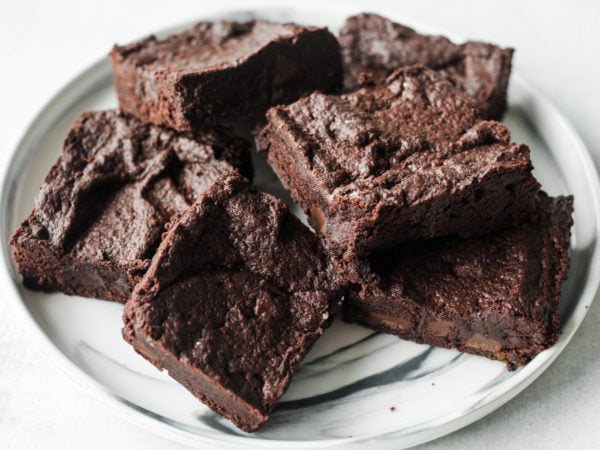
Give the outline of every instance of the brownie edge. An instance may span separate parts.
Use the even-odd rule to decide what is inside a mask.
[[[287,388],[296,369],[315,341],[331,323],[341,292],[318,239],[289,210],[285,204],[271,195],[257,192],[246,180],[234,174],[224,176],[193,205],[172,222],[148,270],[125,306],[123,336],[144,357],[182,384],[204,403],[244,431],[254,431],[263,424]]]

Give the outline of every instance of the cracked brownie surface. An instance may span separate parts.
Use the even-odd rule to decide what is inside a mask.
[[[276,402],[283,395],[298,364],[332,320],[334,308],[342,296],[319,240],[289,210],[285,204],[271,195],[257,192],[246,180],[234,174],[227,174],[203,195],[196,203],[172,221],[148,271],[127,303],[124,314],[124,337],[144,356],[160,368],[164,368],[203,402],[245,431],[253,431],[266,421]]]
[[[224,128],[201,132],[196,135],[180,135],[168,129],[142,123],[133,117],[113,110],[83,113],[70,131],[59,159],[50,170],[34,201],[34,208],[12,237],[10,243],[14,248],[13,257],[28,287],[125,302],[134,286],[146,269],[159,243],[165,225],[174,214],[184,210],[223,173],[240,168],[250,177],[252,173],[247,142]]]

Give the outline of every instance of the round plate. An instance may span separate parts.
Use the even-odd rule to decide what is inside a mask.
[[[0,201],[2,253],[0,275],[3,292],[24,319],[42,348],[76,381],[89,392],[114,405],[132,421],[162,435],[195,446],[217,444],[244,447],[329,447],[346,443],[366,447],[376,439],[379,445],[397,448],[431,440],[477,420],[508,401],[540,375],[563,350],[582,321],[598,288],[600,275],[599,242],[599,182],[590,155],[566,119],[519,77],[513,74],[510,87],[510,109],[505,118],[515,141],[530,144],[536,175],[549,194],[575,194],[575,213],[569,278],[564,287],[561,305],[562,331],[558,343],[515,372],[508,372],[502,363],[460,353],[407,342],[337,320],[310,352],[267,425],[253,434],[245,434],[198,402],[189,392],[140,357],[120,337],[122,305],[60,294],[44,294],[24,289],[10,257],[7,240],[20,221],[29,214],[35,193],[60,151],[64,137],[77,116],[85,110],[109,108],[117,105],[111,82],[111,66],[105,57],[66,86],[44,109],[29,127],[5,170]],[[292,9],[225,13],[218,18],[241,20],[249,17],[328,26],[335,31],[352,11],[324,9],[317,11]],[[263,160],[258,157],[256,183],[265,190],[286,195]],[[393,19],[402,20],[396,13],[380,11]]]

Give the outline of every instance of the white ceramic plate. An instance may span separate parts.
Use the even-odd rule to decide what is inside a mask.
[[[510,85],[510,110],[505,119],[516,141],[530,144],[537,177],[549,194],[575,194],[575,216],[569,277],[564,287],[561,306],[562,332],[558,343],[516,372],[509,373],[503,364],[476,357],[407,342],[337,320],[305,360],[268,424],[255,434],[244,434],[199,403],[189,392],[141,358],[120,337],[122,306],[109,302],[28,291],[21,286],[6,243],[12,231],[30,211],[34,194],[57,156],[69,128],[82,111],[114,107],[117,103],[111,84],[111,68],[106,57],[68,84],[42,111],[28,129],[5,170],[0,201],[2,251],[0,281],[4,294],[21,314],[43,349],[76,381],[89,392],[117,407],[119,411],[136,423],[162,435],[198,447],[208,444],[247,447],[327,447],[345,444],[367,447],[376,439],[380,447],[398,448],[431,440],[477,420],[511,399],[540,375],[563,350],[582,321],[596,293],[600,279],[599,236],[599,182],[591,158],[578,136],[560,113],[515,74]],[[245,19],[253,15],[267,19],[329,26],[336,31],[346,16],[356,11],[322,10],[263,10],[255,13],[229,12],[219,18]],[[256,183],[265,190],[285,195],[263,160],[257,160]],[[380,11],[392,19],[403,20],[392,12]]]

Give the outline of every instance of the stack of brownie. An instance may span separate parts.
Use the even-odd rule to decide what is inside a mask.
[[[533,176],[529,147],[511,142],[509,130],[499,122],[485,119],[501,117],[504,111],[512,51],[476,41],[457,45],[444,38],[420,35],[413,30],[376,15],[364,14],[349,18],[339,36],[344,65],[346,93],[337,96],[316,92],[291,104],[274,107],[267,112],[267,123],[256,136],[257,150],[268,152],[269,162],[322,240],[346,289],[343,305],[344,319],[411,340],[459,350],[504,361],[511,370],[523,365],[556,341],[559,327],[558,307],[560,290],[568,269],[568,252],[573,206],[571,197],[548,198]]]
[[[123,335],[136,351],[177,380],[207,405],[245,431],[256,431],[268,418],[306,353],[329,325],[342,298],[344,319],[408,339],[503,360],[511,370],[523,365],[557,340],[559,291],[566,276],[573,200],[569,197],[548,198],[534,178],[527,145],[511,143],[509,130],[497,120],[505,110],[512,51],[476,41],[458,45],[442,37],[426,36],[374,14],[350,17],[337,39],[327,29],[256,21],[200,23],[188,31],[162,39],[152,37],[124,47],[115,46],[111,54],[120,109],[82,114],[68,134],[62,152],[36,196],[33,210],[9,240],[26,287],[125,302]],[[255,138],[257,151],[265,151],[277,176],[307,214],[316,236],[294,216],[282,201],[253,187],[250,143],[228,127],[246,117],[258,117]]]

